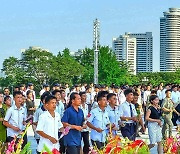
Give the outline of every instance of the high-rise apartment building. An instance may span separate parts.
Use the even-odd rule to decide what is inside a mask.
[[[152,32],[148,32],[144,33],[133,33],[128,35],[131,37],[137,38],[136,39],[136,44],[137,50],[136,48],[137,54],[137,58],[136,56],[137,60],[136,59],[137,63],[137,72],[152,72],[153,70],[153,39]]]
[[[175,69],[180,67],[180,8],[169,8],[169,10],[168,12],[164,12],[164,17],[161,17],[160,20],[160,71],[167,71],[171,72],[177,70]]]
[[[136,51],[135,49],[136,54],[135,52],[136,57],[134,57],[134,61],[137,63],[133,66],[136,66],[135,70],[137,71],[135,72],[152,72],[153,70],[153,41],[152,32],[147,32],[145,33],[125,33],[125,35],[123,35],[125,38],[125,36],[130,39],[134,39],[136,40],[135,43]],[[119,47],[120,41],[122,36],[121,36],[118,38],[114,38],[113,41],[113,50],[115,53],[118,61],[120,61],[123,59],[120,56],[122,52]],[[124,50],[123,52],[125,52]]]
[[[129,71],[133,74],[135,75],[136,73],[136,40],[135,38],[131,38],[127,35],[121,35],[121,36],[117,38],[113,38],[113,50],[115,53],[118,61],[125,61],[129,63],[130,65]]]

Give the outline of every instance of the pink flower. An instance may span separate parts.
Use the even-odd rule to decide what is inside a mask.
[[[68,127],[65,128],[63,134],[66,135],[68,134],[70,129],[72,128],[68,126]]]
[[[6,154],[11,154],[11,151],[7,150],[6,149]]]
[[[9,144],[8,142],[8,147],[7,151],[12,152],[14,152],[14,148],[15,142],[13,139]]]
[[[90,112],[87,116],[88,119],[91,115]]]
[[[89,154],[98,154],[98,152],[94,149],[92,148],[94,147],[89,147]]]
[[[60,139],[64,136],[68,134],[70,129],[72,128],[68,126],[67,128],[66,126],[60,137]]]
[[[32,120],[30,120],[30,124],[32,124]]]

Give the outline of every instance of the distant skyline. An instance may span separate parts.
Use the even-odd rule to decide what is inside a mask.
[[[67,0],[61,1],[56,0],[52,1],[48,0],[8,0],[10,1],[1,0],[0,5],[0,67],[4,59],[13,56],[19,58],[21,55],[21,49],[28,48],[31,46],[38,46],[47,49],[55,54],[67,47],[72,51],[77,51],[86,47],[92,48],[93,34],[93,22],[97,17],[100,22],[100,45],[108,45],[112,48],[112,38],[123,34],[126,32],[137,33],[153,32],[153,63],[154,71],[158,71],[159,69],[160,34],[160,19],[163,15],[163,12],[172,7],[175,8],[180,8],[180,0],[152,0],[148,1],[142,0],[123,0],[119,1],[115,0],[107,1],[100,0],[96,1],[88,0]]]

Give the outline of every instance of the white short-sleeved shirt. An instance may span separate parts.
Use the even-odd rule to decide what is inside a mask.
[[[121,92],[115,93],[116,94],[117,104],[118,105],[119,105],[126,101],[126,98],[123,91],[119,91]]]
[[[39,92],[40,96],[45,92],[45,89],[43,89]]]
[[[107,111],[105,111],[107,110],[103,111],[98,107],[96,108],[92,110],[91,110],[90,114],[91,114],[87,121],[91,123],[94,126],[103,130],[101,133],[99,133],[95,130],[92,129],[90,133],[90,136],[93,141],[105,142],[106,141],[107,129],[107,125],[111,123],[110,122]]]
[[[86,102],[87,104],[91,104],[91,99],[92,101],[91,97],[91,93],[86,93]]]
[[[137,115],[137,114],[134,104],[130,103],[126,101],[119,106],[120,117],[131,117],[130,105],[131,105],[133,114],[133,117],[136,117]],[[135,121],[131,120],[128,120],[127,123],[132,123]]]
[[[171,98],[174,104],[175,102],[176,106],[179,102],[179,95],[178,91],[174,92],[175,91],[172,91],[171,96]]]
[[[81,104],[80,107],[82,109],[84,116],[84,118],[87,118],[88,116],[88,106],[89,105],[85,104],[85,109]],[[82,132],[86,132],[89,131],[89,128],[85,128],[87,129],[83,129]],[[87,121],[88,120],[85,120],[85,124]]]
[[[158,90],[157,93],[157,97],[158,95],[159,100],[163,100],[163,94],[162,90]]]
[[[16,136],[24,130],[23,120],[24,122],[26,119],[26,112],[24,108],[22,107],[19,108],[19,109],[15,106],[17,105],[14,105],[12,106],[7,110],[6,115],[4,119],[6,121],[10,124],[14,126],[19,128],[20,130],[19,132],[15,131],[11,128],[8,127],[7,130],[7,136],[11,136],[12,137]]]
[[[162,91],[162,98],[163,100],[166,96],[165,91],[168,90],[164,88]]]
[[[36,130],[37,131],[42,131],[48,135],[55,138],[57,141],[58,139],[58,133],[59,129],[63,127],[63,126],[60,119],[60,115],[56,112],[55,113],[55,117],[52,117],[50,113],[47,111],[43,111],[45,112],[41,114],[39,118],[38,124]],[[58,142],[55,144],[53,144],[49,139],[43,138],[41,135],[40,138],[39,144],[37,150],[38,152],[42,152],[44,145],[46,145],[52,152],[52,149],[57,148],[55,149],[59,150],[59,142]]]
[[[146,90],[144,93],[143,99],[145,104],[146,102],[147,104],[148,99],[147,101],[148,97],[149,95],[150,97],[151,91]]]
[[[94,97],[99,93],[94,91],[91,93],[91,102],[94,102]]]

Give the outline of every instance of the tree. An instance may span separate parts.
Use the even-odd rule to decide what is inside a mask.
[[[180,75],[180,71],[178,70],[175,71],[177,72],[152,72],[138,73],[137,76],[139,79],[139,83],[142,83],[142,79],[145,77],[148,78],[149,81],[148,82],[155,86],[155,85],[159,85],[162,81],[165,84],[173,83],[178,84],[180,83],[180,79],[179,81]]]
[[[51,52],[45,51],[47,50],[28,48],[30,49],[26,50],[23,54],[23,57],[21,61],[21,65],[23,69],[26,73],[26,77],[28,80],[42,85],[44,83],[49,82],[50,79],[49,74],[51,66],[51,59],[53,58],[53,54]]]
[[[99,51],[98,68],[99,72],[98,73],[98,79],[100,84],[106,84],[111,85],[109,84],[114,83],[118,85],[127,83],[131,83],[130,77],[130,73],[128,72],[129,64],[125,62],[118,62],[115,55],[111,49],[107,46],[102,46]],[[93,49],[85,48],[79,56],[75,57],[78,62],[85,67],[85,72],[81,79],[82,84],[84,82],[89,83],[93,82],[94,72],[94,53]]]
[[[93,83],[94,71],[94,52],[93,50],[89,48],[85,48],[80,55],[75,57],[75,58],[84,68],[84,73],[81,77],[81,83]]]
[[[72,84],[75,79],[76,84],[80,78],[83,74],[85,69],[84,68],[84,67],[77,62],[70,54],[70,52],[68,48],[67,48],[63,50],[61,54],[59,51],[58,55],[53,57],[51,64],[50,75],[52,80],[55,81],[62,83],[65,83]]]
[[[5,81],[6,84],[7,82],[7,87],[9,84],[9,86],[11,85],[12,86],[22,83],[23,80],[24,82],[25,72],[22,68],[20,62],[17,58],[12,57],[8,57],[10,58],[4,60],[3,65],[3,70],[5,73],[6,78],[5,76],[6,83]]]
[[[128,83],[128,85],[131,81],[130,80],[130,75],[128,71],[128,63],[124,62],[118,62],[114,53],[108,46],[102,46],[104,47],[100,47],[99,56],[99,83],[103,84],[107,84],[110,85],[112,83],[116,83],[114,84],[120,85]]]

